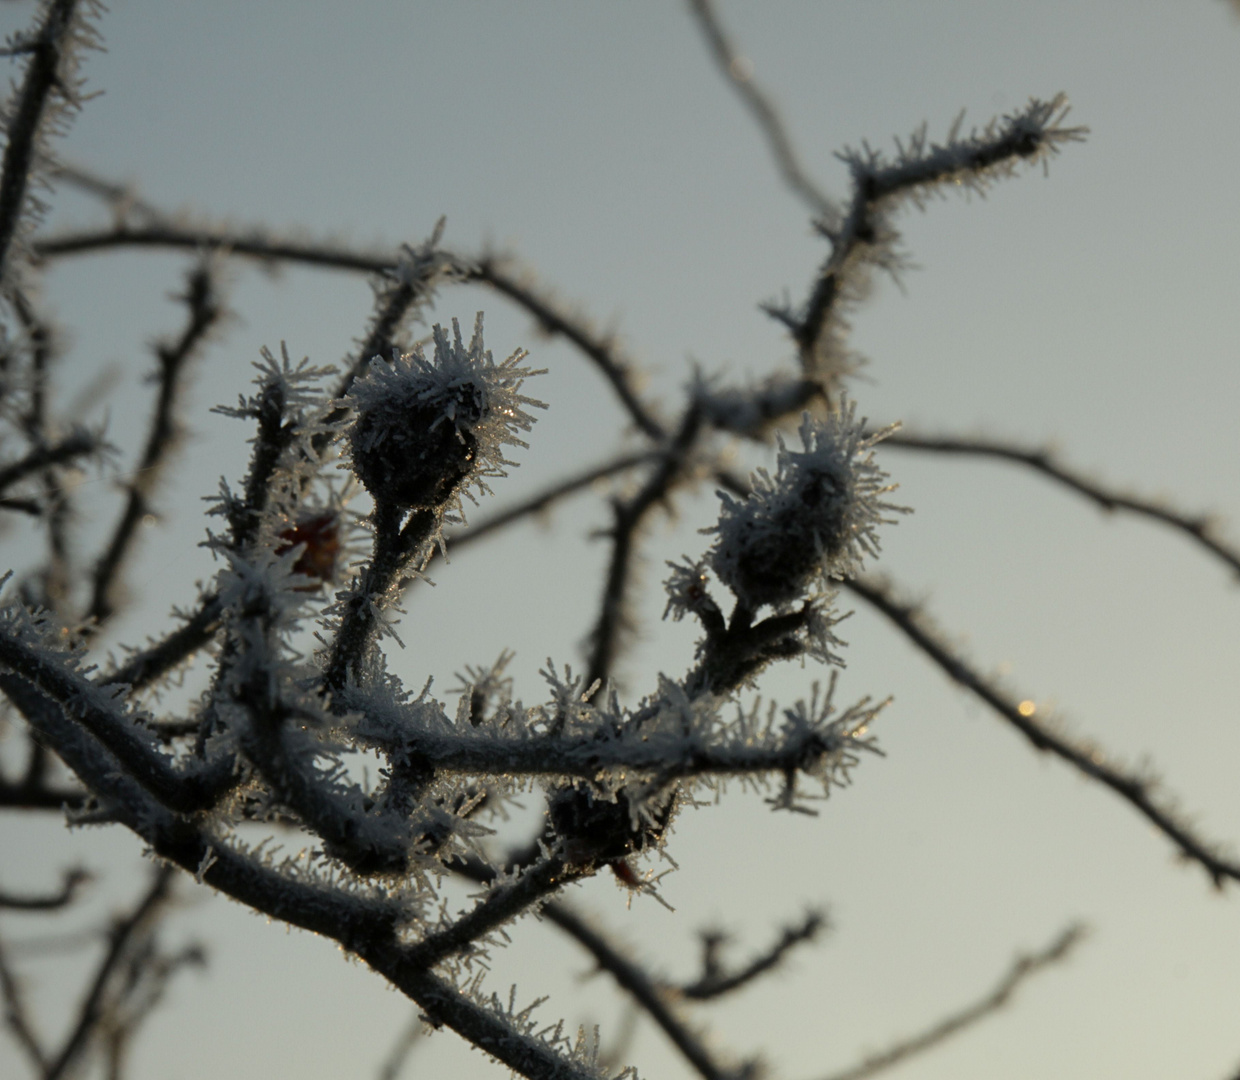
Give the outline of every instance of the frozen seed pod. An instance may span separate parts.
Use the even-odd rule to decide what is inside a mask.
[[[822,423],[805,416],[800,427],[802,450],[789,450],[781,440],[775,477],[761,470],[754,475],[752,493],[743,500],[720,493],[723,504],[715,530],[717,537],[708,557],[711,568],[743,604],[754,610],[765,605],[781,608],[799,601],[815,581],[846,577],[858,571],[863,556],[878,554],[877,525],[892,520],[883,514],[905,509],[881,500],[894,487],[873,459],[872,448],[888,431],[866,436],[863,424],[855,421],[855,403],[845,402]]]
[[[540,373],[520,366],[527,353],[520,349],[498,365],[483,345],[482,316],[479,312],[470,344],[465,346],[455,319],[452,340],[439,324],[433,328],[434,358],[428,361],[420,347],[409,355],[373,359],[365,376],[356,381],[348,398],[356,417],[348,436],[353,471],[378,505],[420,509],[444,509],[472,485],[486,491],[486,478],[504,475],[505,467],[514,463],[503,457],[503,445],[527,445],[515,433],[529,430],[534,420],[522,407],[544,405],[518,393],[525,378]]]

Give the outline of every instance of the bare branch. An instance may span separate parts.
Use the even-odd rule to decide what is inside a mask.
[[[322,268],[376,274],[394,269],[396,258],[391,254],[358,252],[339,245],[275,238],[262,228],[237,233],[209,227],[195,227],[161,220],[159,224],[136,226],[121,225],[105,229],[91,229],[53,235],[33,242],[31,246],[36,260],[46,260],[123,248],[157,249],[172,248],[196,253],[217,252],[225,256],[249,257],[264,262],[290,262]]]
[[[503,262],[495,257],[486,255],[474,261],[459,260],[465,282],[475,280],[489,285],[527,311],[546,334],[564,337],[592,360],[608,380],[639,429],[649,437],[660,440],[668,437],[664,426],[638,397],[631,362],[620,355],[613,339],[595,337],[587,326],[505,269]]]
[[[5,1020],[16,1041],[23,1049],[37,1073],[42,1076],[47,1067],[47,1055],[26,1014],[24,995],[19,980],[8,964],[3,943],[0,941],[0,995],[3,999]]]
[[[1184,514],[1154,500],[1123,493],[1086,477],[1083,473],[1059,462],[1050,450],[1025,448],[1002,442],[979,438],[929,437],[901,430],[888,437],[882,445],[888,447],[953,455],[992,457],[1026,466],[1079,494],[1105,511],[1126,511],[1160,522],[1185,534],[1240,575],[1240,550],[1226,544],[1215,534],[1215,525],[1208,516]]]
[[[875,580],[851,579],[841,584],[887,617],[904,635],[948,676],[991,707],[999,715],[1024,735],[1035,749],[1055,755],[1119,795],[1176,845],[1182,857],[1201,866],[1220,889],[1226,880],[1240,881],[1240,863],[1223,856],[1218,849],[1198,837],[1157,794],[1153,778],[1124,771],[1108,762],[1100,749],[1088,742],[1074,742],[1054,732],[1036,718],[1027,705],[1022,709],[1022,700],[1007,694],[968,665],[916,607],[895,600],[891,586]]]
[[[0,809],[61,811],[66,807],[80,806],[86,794],[79,788],[63,787],[53,787],[42,784],[36,785],[16,784],[0,780]]]
[[[517,521],[545,510],[561,500],[591,486],[599,481],[655,460],[657,451],[646,451],[619,456],[606,463],[584,471],[546,488],[509,509],[496,513],[469,527],[448,535],[448,544],[455,550],[474,542]]]
[[[613,503],[614,524],[608,534],[612,543],[612,552],[598,617],[591,632],[586,685],[608,678],[620,647],[621,636],[627,625],[625,601],[638,532],[649,512],[668,499],[673,488],[691,465],[693,448],[701,426],[701,414],[695,404],[691,404],[681,419],[677,432],[667,443],[660,463],[639,492],[626,501]]]
[[[20,459],[5,466],[0,466],[0,492],[5,492],[10,487],[31,475],[53,466],[61,465],[96,454],[108,446],[98,434],[82,429],[76,429],[59,442],[45,446],[37,446]]]
[[[51,97],[54,92],[67,101],[72,101],[71,79],[62,68],[72,39],[78,0],[54,0],[46,8],[45,22],[24,42],[32,55],[7,126],[7,141],[3,155],[0,179],[0,277],[7,285],[11,277],[11,254],[23,215],[28,209],[28,188],[37,157],[39,135],[46,122]]]
[[[425,1030],[425,1025],[420,1017],[416,1015],[401,1031],[380,1068],[377,1080],[398,1080],[409,1055]]]
[[[829,1075],[825,1080],[863,1080],[931,1049],[1003,1008],[1025,981],[1042,970],[1062,961],[1085,936],[1085,929],[1078,924],[1065,929],[1044,949],[1036,953],[1018,956],[1009,970],[990,993],[975,1003],[946,1017],[919,1034],[903,1040],[851,1067]]]
[[[182,298],[189,308],[189,319],[177,340],[158,344],[155,351],[159,364],[159,392],[144,450],[128,486],[128,497],[110,540],[94,571],[92,599],[87,617],[97,626],[115,611],[114,586],[123,562],[130,551],[143,518],[150,512],[149,497],[171,450],[180,437],[179,424],[176,414],[184,387],[183,377],[189,361],[223,313],[209,266],[201,262],[189,275],[186,292]]]
[[[109,180],[84,167],[60,161],[50,163],[49,168],[53,179],[100,199],[110,206],[118,219],[123,222],[133,213],[149,220],[158,219],[161,215],[155,207],[141,199],[130,185]]]
[[[720,931],[709,931],[702,935],[704,950],[703,974],[698,980],[679,988],[679,993],[692,1000],[710,1000],[740,988],[778,966],[789,952],[799,944],[813,940],[826,925],[825,915],[811,910],[799,925],[785,928],[780,937],[767,951],[757,956],[743,967],[732,973],[725,972],[717,956],[726,938]]]
[[[717,66],[752,114],[767,142],[778,169],[788,187],[809,206],[816,215],[830,221],[838,220],[839,210],[808,176],[801,164],[776,108],[766,93],[753,79],[750,63],[736,52],[722,26],[712,0],[689,0],[689,5]]]
[[[387,276],[398,269],[399,259],[390,253],[367,253],[332,244],[279,239],[260,229],[237,233],[209,227],[182,226],[165,220],[153,225],[90,230],[54,235],[33,243],[35,257],[45,260],[128,247],[218,252],[227,256],[246,256],[266,262],[283,262]],[[585,325],[510,274],[496,257],[486,256],[476,259],[443,253],[460,281],[484,283],[528,312],[546,333],[564,337],[595,363],[610,383],[639,428],[653,439],[665,437],[663,426],[636,394],[630,361],[619,356],[613,341],[596,338]]]
[[[89,872],[80,868],[76,868],[65,872],[60,891],[54,894],[39,896],[23,896],[0,891],[0,909],[34,912],[44,912],[59,909],[71,903],[82,886],[94,878]]]
[[[100,1022],[106,1011],[105,996],[112,980],[139,936],[149,933],[151,924],[157,918],[170,897],[174,870],[163,866],[155,872],[152,883],[130,914],[117,922],[111,931],[109,945],[79,1010],[76,1023],[59,1051],[49,1062],[42,1080],[57,1080],[69,1074],[76,1062],[85,1052],[91,1039],[96,1036]]]

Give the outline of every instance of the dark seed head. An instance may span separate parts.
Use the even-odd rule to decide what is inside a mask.
[[[462,393],[455,422],[447,417],[442,402],[406,404],[387,401],[362,413],[352,429],[350,445],[354,472],[377,503],[412,508],[436,508],[448,502],[474,470],[477,458],[477,440],[470,427],[480,419],[472,394]]]

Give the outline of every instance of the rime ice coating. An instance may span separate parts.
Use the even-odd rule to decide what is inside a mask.
[[[357,416],[348,436],[353,470],[378,505],[439,510],[448,506],[472,485],[486,492],[485,478],[504,475],[504,466],[515,464],[502,456],[503,445],[527,446],[515,433],[531,429],[534,419],[522,406],[546,407],[541,402],[518,393],[525,379],[540,372],[519,366],[528,354],[519,349],[498,365],[483,345],[482,316],[479,312],[468,348],[464,345],[457,320],[453,320],[453,340],[439,324],[433,327],[434,359],[428,361],[419,345],[411,354],[372,358],[366,375],[355,382],[347,399]]]
[[[755,610],[765,605],[780,609],[803,598],[810,584],[857,573],[864,555],[875,556],[879,547],[876,526],[893,521],[883,514],[907,510],[881,499],[896,486],[884,483],[890,478],[873,460],[872,448],[894,429],[866,435],[863,422],[855,419],[855,402],[845,401],[822,422],[805,414],[799,429],[803,450],[790,450],[780,438],[776,472],[773,478],[763,469],[754,473],[752,493],[742,501],[720,491],[723,504],[715,531],[718,537],[708,556],[710,567],[746,607]]]

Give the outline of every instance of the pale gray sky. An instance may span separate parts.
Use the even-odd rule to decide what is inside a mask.
[[[453,249],[510,248],[563,297],[617,328],[660,392],[674,400],[695,362],[739,379],[788,361],[788,345],[756,305],[787,290],[799,300],[824,250],[678,4],[116,1],[101,25],[108,52],[86,58],[91,100],[62,147],[69,159],[137,184],[151,202],[241,224],[259,222],[384,246],[424,238],[442,213]],[[943,135],[962,107],[972,123],[1065,90],[1091,136],[1040,171],[1000,185],[985,200],[948,198],[900,218],[914,269],[857,312],[855,343],[872,361],[853,389],[863,414],[927,429],[1054,442],[1068,459],[1121,486],[1220,514],[1240,540],[1240,381],[1234,311],[1240,271],[1240,21],[1225,3],[766,3],[721,6],[730,31],[779,105],[809,169],[837,195],[846,191],[837,149],[866,140],[884,147],[923,123]],[[948,684],[882,623],[860,611],[841,630],[850,643],[841,694],[897,697],[875,730],[888,757],[867,761],[815,820],[772,815],[750,794],[682,817],[669,850],[682,867],[662,887],[676,914],[596,880],[571,895],[662,970],[685,976],[696,962],[695,930],[714,921],[736,932],[741,956],[813,902],[830,906],[835,930],[780,974],[702,1016],[741,1054],[762,1050],[780,1077],[811,1080],[975,997],[999,977],[1016,949],[1038,947],[1069,919],[1087,919],[1096,933],[1071,963],[1031,984],[1009,1012],[893,1077],[1223,1078],[1240,1060],[1240,890],[1217,894],[1125,805],[1046,760]],[[915,514],[885,533],[881,569],[921,598],[973,659],[1128,762],[1149,755],[1205,834],[1240,845],[1239,592],[1224,568],[1169,531],[1095,510],[1018,469],[890,454],[883,458]],[[133,1078],[370,1077],[413,1008],[326,942],[271,926],[220,899],[196,895],[175,930],[209,942],[210,972],[181,979],[139,1042]],[[545,657],[574,664],[594,609],[603,548],[584,539],[603,519],[597,499],[454,558],[411,602],[399,671],[447,690],[454,672],[515,647],[518,693],[536,700]],[[199,499],[242,470],[241,428],[206,411],[242,392],[263,344],[334,363],[349,350],[370,309],[364,281],[301,269],[273,279],[239,265],[230,295],[238,317],[196,376],[192,441],[163,497],[170,526],[148,538],[135,584],[141,602],[116,636],[139,641],[210,572]],[[179,325],[172,303],[185,257],[138,253],[67,261],[52,272],[47,293],[75,342],[64,378],[116,361],[129,379],[106,400],[114,440],[132,448],[141,433],[146,340]],[[596,372],[492,294],[458,288],[442,293],[434,317],[468,320],[482,307],[496,356],[524,344],[548,373],[534,391],[551,405],[496,499],[508,500],[620,445],[620,416]],[[541,1015],[616,1030],[623,1006],[577,948],[528,919],[496,962],[493,989],[550,998]],[[660,625],[662,559],[701,551],[716,500],[707,489],[679,523],[653,529],[642,635],[623,672],[635,695],[689,662],[691,628]],[[66,834],[57,822],[3,820],[0,832],[6,886],[37,885],[71,859],[137,868],[139,847],[117,833]],[[500,1076],[500,1070],[446,1032],[418,1047],[407,1076]],[[648,1078],[688,1075],[656,1031],[641,1028],[630,1057]],[[765,677],[763,692],[789,704],[826,673],[792,668]],[[73,981],[61,962],[30,970],[48,1016]],[[53,225],[102,220],[87,201],[65,197]],[[118,877],[97,890],[94,917],[138,882]],[[11,1044],[1,1043],[0,1073],[18,1075]],[[6,28],[27,16],[29,5],[5,5]],[[9,939],[35,931],[6,918]]]

